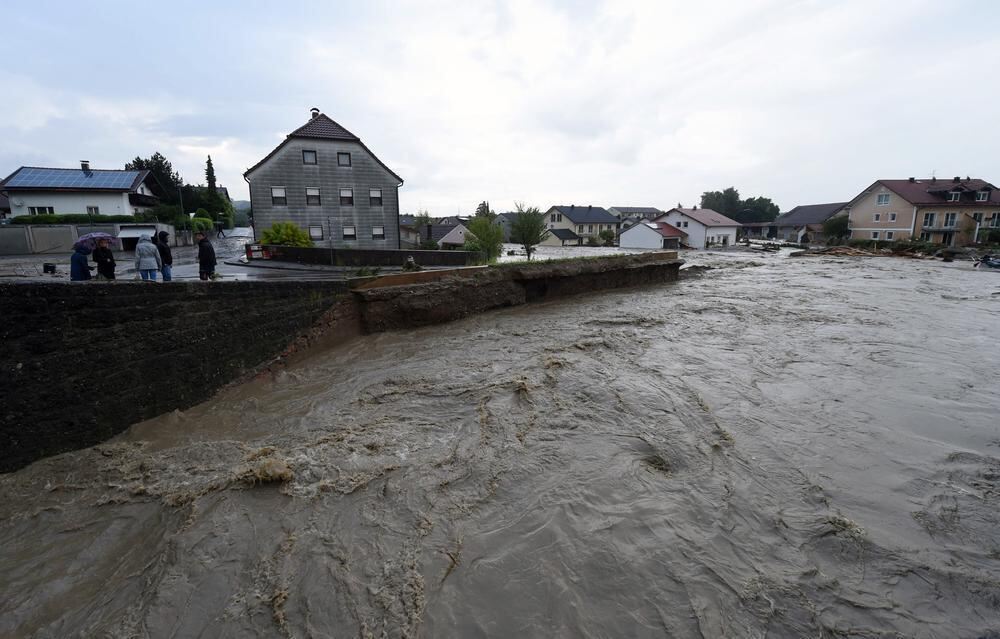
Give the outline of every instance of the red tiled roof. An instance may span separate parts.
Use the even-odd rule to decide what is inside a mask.
[[[969,205],[994,206],[1000,203],[1000,192],[991,184],[981,179],[961,179],[957,182],[952,179],[916,179],[912,182],[908,179],[891,179],[887,180],[879,180],[874,184],[881,184],[895,193],[911,204],[916,205],[936,205],[945,203],[951,205]],[[973,197],[956,202],[948,202],[947,193],[953,190],[959,190],[965,192],[976,192],[984,190],[989,192],[988,200],[978,203]],[[867,194],[869,190],[861,195]]]
[[[658,232],[661,236],[669,238],[674,237],[681,238],[688,237],[687,233],[671,224],[664,222],[649,222],[644,224]]]

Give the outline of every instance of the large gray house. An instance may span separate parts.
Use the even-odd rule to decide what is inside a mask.
[[[309,121],[288,135],[281,144],[243,175],[249,184],[253,214],[255,239],[259,239],[262,232],[276,222],[293,222],[309,233],[315,245],[345,248],[400,248],[398,187],[404,182],[365,146],[359,138],[314,107]]]

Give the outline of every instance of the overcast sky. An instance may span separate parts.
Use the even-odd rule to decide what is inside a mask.
[[[743,196],[768,195],[785,211],[799,204],[848,200],[877,178],[969,175],[1000,183],[1000,81],[1000,1],[784,1],[758,0],[655,2],[602,1],[285,3],[273,2],[72,2],[21,2],[4,7],[0,65],[0,173],[7,174],[22,165],[70,167],[87,158],[95,168],[118,168],[135,156],[163,152],[189,183],[202,183],[205,156],[211,153],[219,180],[237,200],[248,197],[242,173],[305,121],[314,105],[357,135],[406,182],[401,190],[402,213],[424,208],[436,215],[469,213],[485,198],[498,210],[509,210],[516,199],[543,208],[556,204],[690,206],[703,191],[736,186]]]

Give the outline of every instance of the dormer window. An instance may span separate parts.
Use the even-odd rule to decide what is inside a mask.
[[[302,152],[303,164],[308,165],[315,165],[318,163],[317,156],[317,152],[314,150],[303,150]]]
[[[878,194],[877,199],[877,206],[885,206],[889,205],[890,201],[890,194],[886,193]]]
[[[988,200],[989,196],[989,191],[979,191],[976,195],[976,202],[984,202]]]
[[[948,202],[956,202],[960,200],[961,192],[959,191],[952,191],[948,193]]]

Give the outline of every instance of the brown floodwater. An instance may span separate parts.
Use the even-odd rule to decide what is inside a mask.
[[[366,337],[311,356],[278,375],[226,390],[207,403],[149,421],[100,446],[44,460],[0,479],[0,636],[9,637],[765,637],[1000,637],[1000,428],[998,424],[1000,274],[955,264],[884,258],[843,259],[701,254],[692,259],[719,267],[670,285],[625,290],[500,311],[445,325]]]

